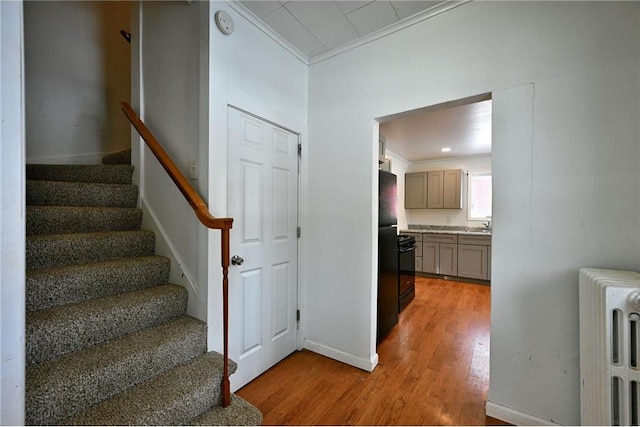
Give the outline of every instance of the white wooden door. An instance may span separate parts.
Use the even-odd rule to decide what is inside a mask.
[[[241,387],[296,350],[297,268],[298,147],[298,135],[230,107],[228,113],[228,211],[234,221],[230,242],[231,255],[239,256],[244,260],[243,264],[230,266],[229,316],[230,320],[229,356],[238,363],[238,369],[230,378],[233,392]]]

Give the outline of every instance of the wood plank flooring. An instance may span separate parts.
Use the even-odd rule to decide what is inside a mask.
[[[501,425],[506,423],[485,416],[485,404],[488,390],[489,368],[490,286],[418,277],[416,283],[416,299],[400,314],[400,322],[378,347],[379,363],[374,372],[369,373],[308,351],[296,352],[241,389],[236,393],[257,406],[264,415],[263,425]]]

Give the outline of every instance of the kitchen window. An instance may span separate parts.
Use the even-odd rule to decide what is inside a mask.
[[[491,171],[477,171],[468,173],[468,220],[480,220],[485,221],[491,218],[492,214],[492,176]]]

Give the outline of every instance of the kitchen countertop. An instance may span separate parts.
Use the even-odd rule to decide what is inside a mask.
[[[400,234],[409,233],[436,234],[462,235],[481,236],[486,236],[491,237],[492,233],[490,232],[484,231],[480,228],[460,227],[434,226],[418,226],[416,227],[410,226],[409,229],[404,229],[400,230]]]

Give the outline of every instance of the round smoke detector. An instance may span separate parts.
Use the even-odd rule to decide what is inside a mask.
[[[225,10],[220,10],[215,13],[215,21],[218,28],[222,33],[226,35],[230,35],[234,30],[234,23],[231,17]]]

